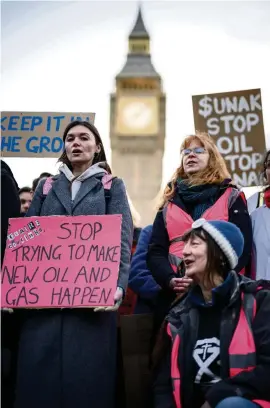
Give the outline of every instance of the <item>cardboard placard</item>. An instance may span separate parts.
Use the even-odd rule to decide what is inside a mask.
[[[214,140],[220,152],[224,158],[235,184],[241,187],[255,186],[260,185],[260,175],[263,158],[266,148],[263,120],[263,115],[260,89],[247,90],[214,94],[198,95],[192,97],[195,128],[198,131],[207,132]]]
[[[11,308],[49,308],[110,306],[114,304],[113,298],[117,285],[120,261],[122,215],[106,215],[104,216],[57,216],[10,219],[6,250],[1,275],[2,292],[1,306]]]
[[[38,158],[53,157],[58,158],[63,150],[63,142],[62,138],[65,127],[71,122],[75,120],[82,120],[94,123],[95,117],[95,113],[82,113],[54,112],[50,113],[46,112],[10,112],[6,111],[1,113],[1,157],[33,157]]]

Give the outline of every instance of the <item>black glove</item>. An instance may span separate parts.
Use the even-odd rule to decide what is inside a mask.
[[[208,401],[211,407],[211,408],[215,408],[218,403],[227,398],[237,396],[242,397],[240,389],[232,385],[228,384],[223,381],[221,381],[211,386],[206,395],[206,401]]]

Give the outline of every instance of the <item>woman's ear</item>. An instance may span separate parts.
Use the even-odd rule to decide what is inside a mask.
[[[101,151],[101,145],[99,145],[101,144],[97,145],[96,154],[99,154]]]

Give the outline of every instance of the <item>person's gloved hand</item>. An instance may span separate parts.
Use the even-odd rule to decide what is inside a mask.
[[[243,397],[241,389],[236,386],[232,384],[226,383],[226,382],[222,380],[212,385],[207,392],[205,397],[207,402],[208,402],[211,407],[215,407],[223,400],[230,397],[241,396],[239,397]]]
[[[13,313],[13,309],[11,308],[2,308],[1,310],[5,312]]]
[[[102,306],[103,307],[96,307],[93,312],[113,311],[117,311],[121,304],[122,303],[124,291],[123,290],[121,287],[117,287],[116,291],[114,295],[114,302],[115,302],[114,306],[110,306],[106,307]]]
[[[211,407],[207,401],[200,407],[203,408],[211,408]]]

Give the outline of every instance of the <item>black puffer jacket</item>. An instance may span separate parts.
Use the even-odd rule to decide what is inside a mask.
[[[18,186],[16,181],[11,170],[7,164],[1,159],[1,265],[3,260],[6,244],[6,240],[8,228],[8,218],[15,218],[20,216],[20,201],[18,191]]]
[[[17,316],[15,313],[11,314],[6,311],[1,311],[1,318],[1,368],[2,373],[1,380],[2,389],[1,398],[2,407],[8,408],[13,406],[15,378],[15,370],[18,335],[18,329]],[[8,229],[8,218],[15,218],[20,216],[20,201],[18,193],[18,186],[10,168],[2,159],[1,162],[1,266],[3,261],[6,245],[6,241]]]

